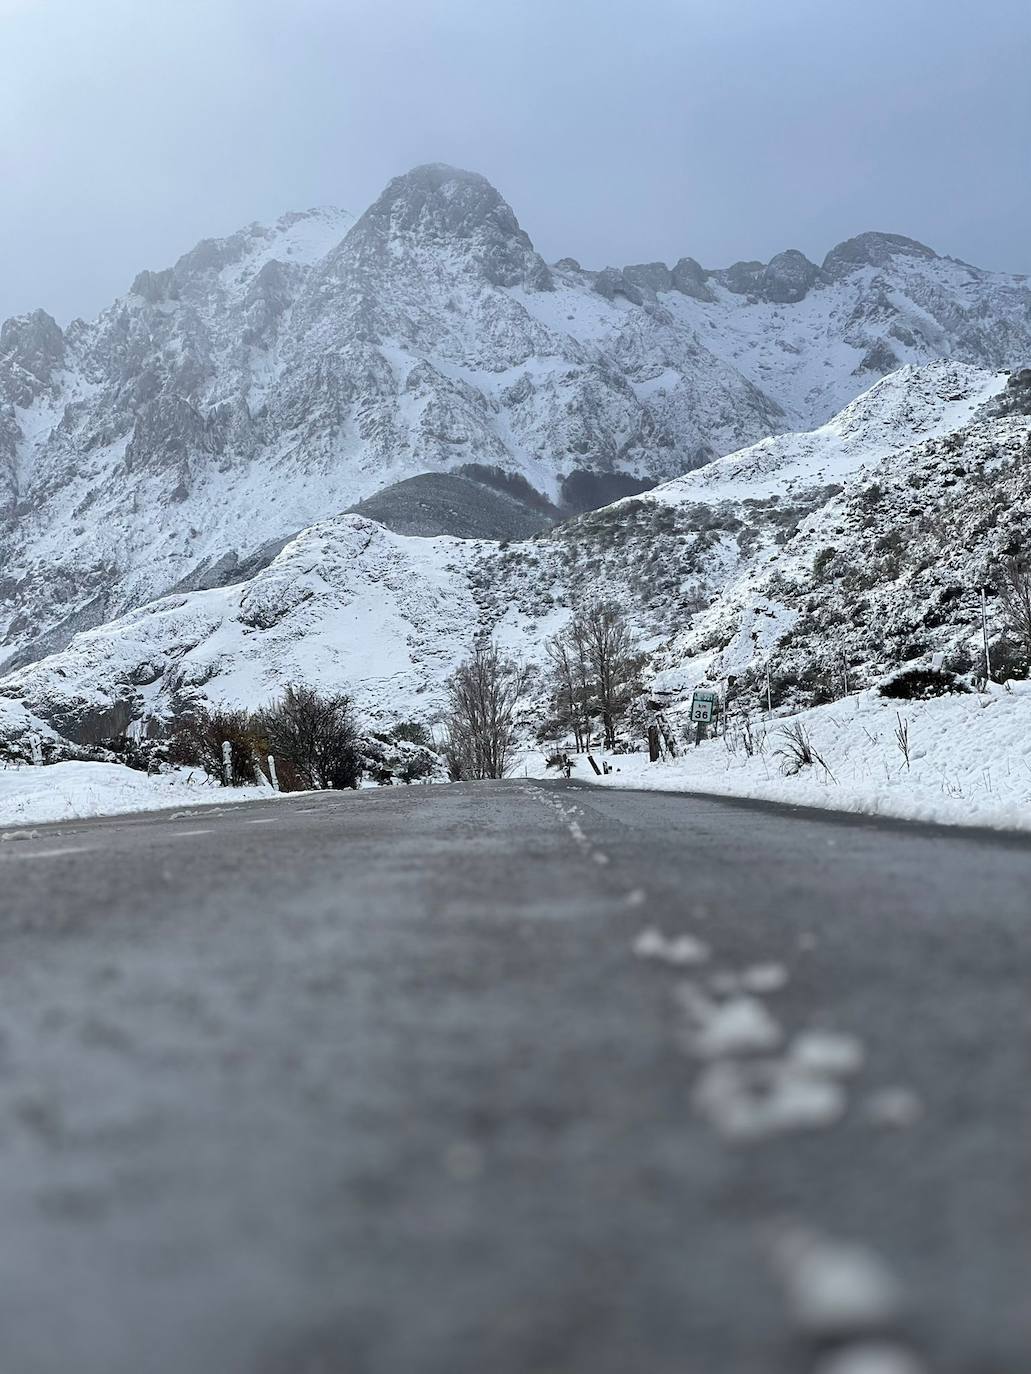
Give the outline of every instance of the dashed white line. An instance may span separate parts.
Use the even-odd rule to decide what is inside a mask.
[[[213,833],[212,829],[207,828],[203,829],[197,829],[171,832],[169,838],[181,838],[205,835]]]
[[[24,850],[11,850],[5,856],[12,859],[40,859],[55,858],[88,852],[88,846],[77,846],[75,847],[64,847],[56,849],[28,851]]]

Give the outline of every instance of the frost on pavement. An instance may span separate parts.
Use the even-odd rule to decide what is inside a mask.
[[[729,1059],[712,1063],[703,1070],[694,1088],[693,1101],[697,1110],[721,1136],[731,1142],[748,1143],[787,1132],[828,1127],[839,1121],[846,1110],[846,1096],[841,1086],[832,1079],[801,1071],[789,1058],[743,1060]]]
[[[888,1341],[864,1341],[851,1343],[821,1359],[814,1368],[813,1374],[927,1374],[926,1367],[913,1352],[901,1345]]]
[[[872,1123],[887,1127],[901,1129],[915,1125],[923,1115],[923,1105],[915,1092],[905,1086],[886,1086],[870,1093],[864,1104],[865,1114]]]
[[[794,1320],[808,1335],[830,1339],[885,1332],[899,1320],[902,1312],[902,1296],[897,1281],[880,1257],[865,1245],[832,1239],[800,1227],[787,1225],[774,1237],[772,1252],[774,1264],[782,1282]]]
[[[864,1052],[861,1044],[855,1037],[828,1030],[811,1029],[802,1031],[794,1037],[790,1049],[791,1059],[800,1070],[813,1074],[825,1074],[832,1077],[853,1074],[863,1066]]]
[[[709,956],[709,950],[706,944],[690,935],[684,934],[668,937],[653,926],[642,931],[633,943],[633,951],[639,958],[655,960],[675,965],[691,965],[705,962]]]
[[[708,1003],[693,992],[681,994],[681,1002],[688,1014],[689,1024],[687,1042],[692,1052],[704,1058],[714,1058],[737,1054],[766,1051],[776,1048],[783,1038],[783,1031],[759,999],[747,996],[734,997],[722,1003]]]

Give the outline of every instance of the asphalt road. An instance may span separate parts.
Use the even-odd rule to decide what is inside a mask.
[[[943,1374],[1011,1374],[1031,1368],[1031,843],[765,806],[530,782],[387,790],[0,832],[0,1363],[2,1374],[790,1374],[853,1368],[865,1341],[884,1347],[876,1374],[919,1368]],[[783,1091],[754,1090],[741,1134],[732,1088],[767,1064]],[[646,925],[707,945],[644,946],[641,958],[632,947]],[[818,1051],[805,1074],[776,1078],[800,1060],[799,1033]],[[789,1047],[745,1043],[779,1028]]]

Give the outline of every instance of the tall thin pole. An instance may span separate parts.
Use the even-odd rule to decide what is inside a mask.
[[[767,660],[766,667],[766,684],[767,706],[768,717],[772,717],[772,704],[771,673],[770,664]]]
[[[983,584],[980,589],[982,628],[985,663],[986,679],[991,682],[992,673],[987,626],[986,601],[986,589]]]

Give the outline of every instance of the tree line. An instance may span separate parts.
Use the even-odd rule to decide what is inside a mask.
[[[642,674],[645,658],[636,645],[625,616],[614,602],[598,602],[576,609],[568,625],[545,642],[548,667],[543,688],[548,702],[547,718],[538,733],[538,738],[563,738],[571,733],[579,752],[588,747],[596,726],[600,725],[605,747],[615,746],[618,727],[633,699],[643,690]],[[479,646],[448,680],[444,752],[452,781],[503,778],[511,766],[515,746],[518,708],[531,682],[531,670],[506,656],[494,640]]]

